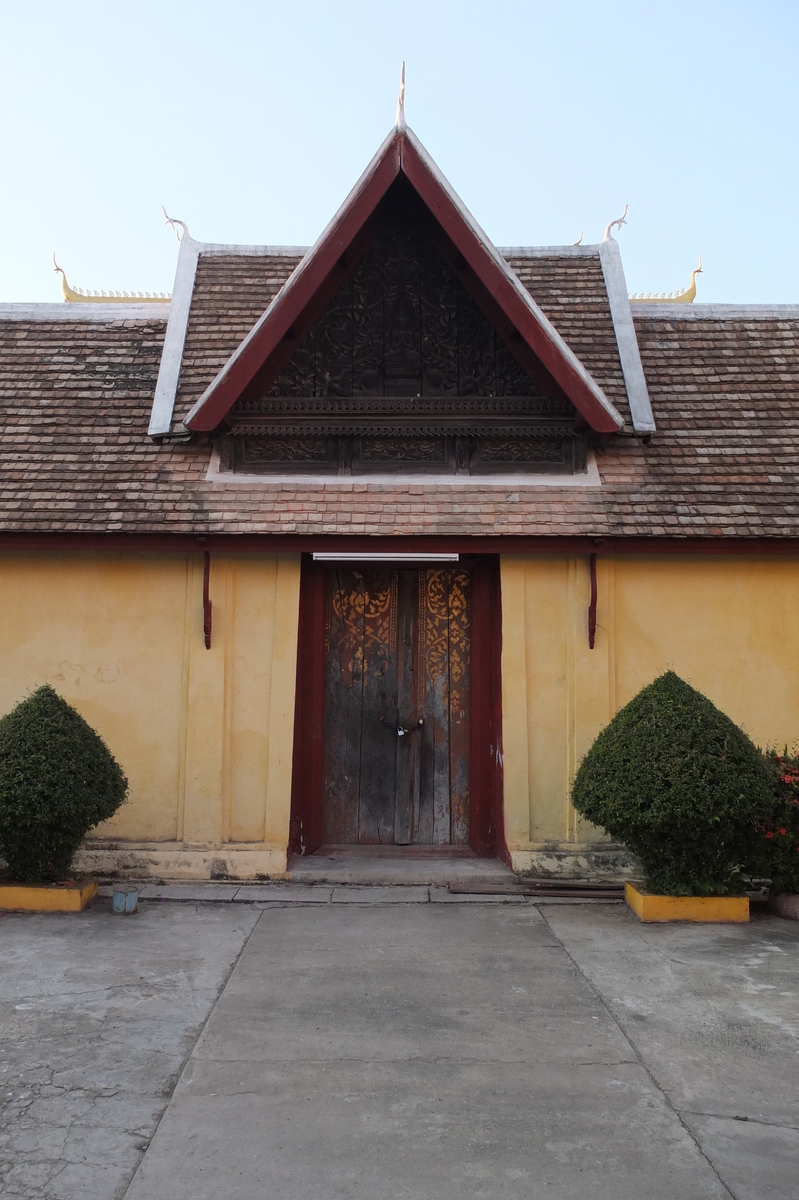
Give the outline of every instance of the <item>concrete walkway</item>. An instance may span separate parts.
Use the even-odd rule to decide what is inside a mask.
[[[0,1195],[51,1200],[251,1200],[336,1200],[347,1196],[373,1200],[578,1200],[796,1200],[799,1157],[799,926],[769,916],[742,927],[641,926],[623,905],[464,897],[431,903],[435,889],[352,889],[353,900],[341,903],[332,888],[291,889],[263,902],[234,902],[223,903],[146,902],[137,918],[113,918],[105,900],[81,918],[0,917],[0,1038],[4,1112],[0,1116]]]

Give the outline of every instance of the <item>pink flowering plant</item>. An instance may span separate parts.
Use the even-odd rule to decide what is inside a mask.
[[[788,754],[787,749],[781,755],[771,748],[764,754],[772,772],[775,802],[770,818],[759,826],[759,843],[757,847],[757,863],[758,873],[771,880],[775,893],[799,893],[799,754]]]

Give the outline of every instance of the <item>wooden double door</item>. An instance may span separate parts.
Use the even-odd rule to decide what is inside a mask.
[[[322,842],[329,844],[470,845],[471,579],[467,569],[443,566],[409,569],[381,565],[357,569],[346,566],[329,569],[326,593],[324,668],[324,754],[322,808]]]

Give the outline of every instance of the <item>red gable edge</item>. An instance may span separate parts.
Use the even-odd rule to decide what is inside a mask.
[[[590,427],[600,433],[616,433],[624,424],[621,416],[532,299],[452,189],[414,134],[407,127],[391,131],[349,196],[274,300],[185,418],[186,427],[197,433],[215,430],[268,359],[282,350],[281,365],[306,333],[309,313],[317,317],[349,272],[377,206],[399,174],[404,174],[461,257],[459,274],[467,279],[487,317],[514,343],[514,352],[522,364],[532,354],[549,372]]]

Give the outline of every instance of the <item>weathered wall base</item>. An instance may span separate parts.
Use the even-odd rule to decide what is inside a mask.
[[[181,842],[123,842],[88,840],[76,856],[75,869],[81,873],[89,873],[111,878],[148,879],[211,879],[257,880],[287,878],[285,846],[244,843],[201,844]]]
[[[514,871],[527,876],[569,879],[593,879],[598,880],[635,879],[641,877],[641,867],[634,855],[622,846],[611,843],[591,846],[579,843],[542,843],[523,850],[511,850],[512,864]]]

